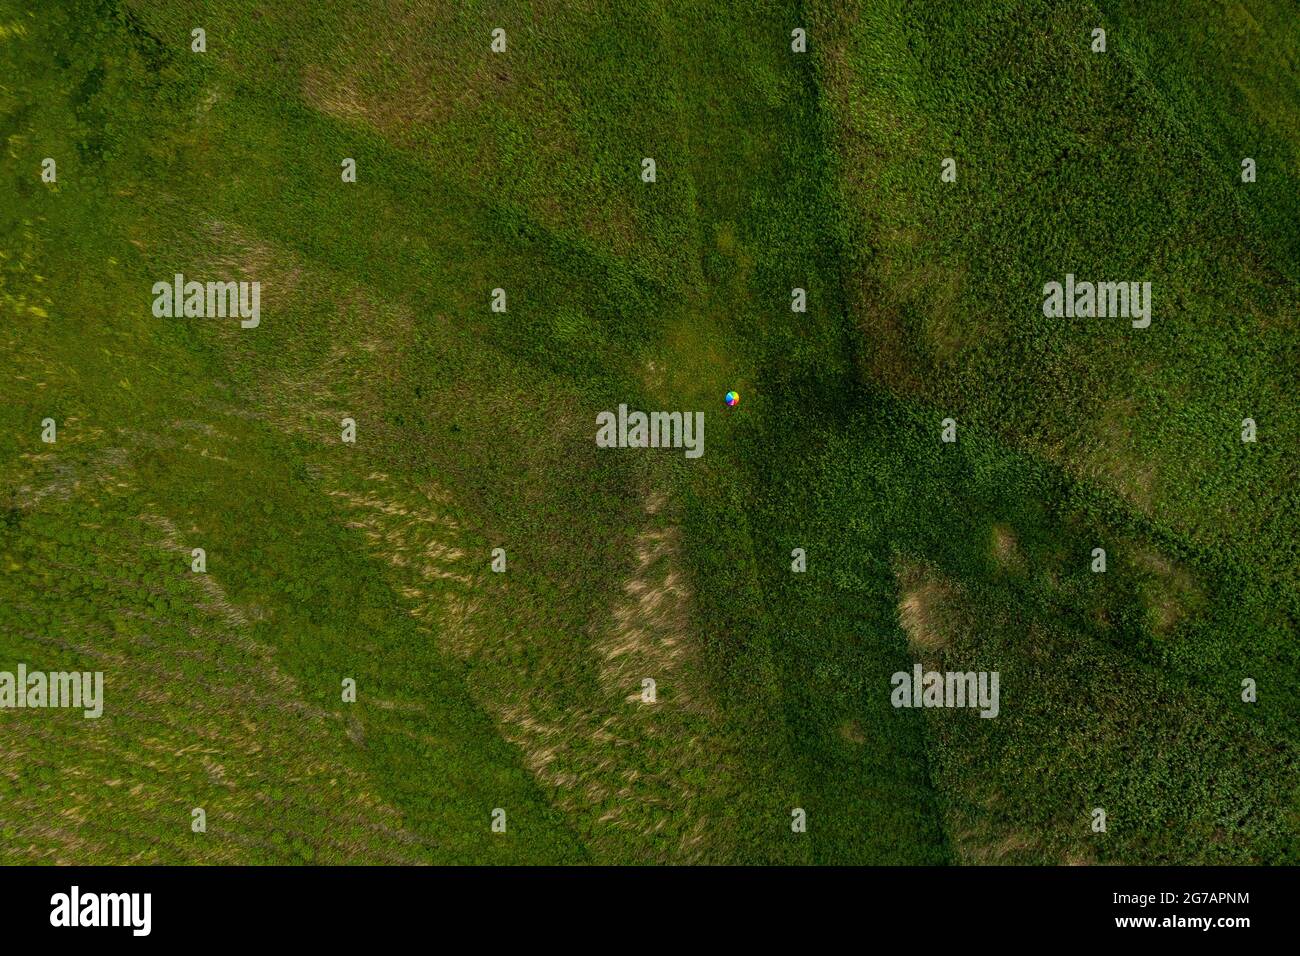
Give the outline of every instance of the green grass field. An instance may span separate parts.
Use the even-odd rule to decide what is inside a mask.
[[[103,671],[104,711],[0,709],[0,863],[967,864],[1300,863],[1300,20],[1290,0],[1055,0],[525,3],[0,1],[0,670]],[[706,412],[705,454],[596,447],[596,414],[618,407]],[[1042,287],[1065,276],[1153,283],[1153,323],[1044,317]],[[925,667],[1001,674],[1000,715],[891,706],[890,675]],[[155,317],[152,286],[174,276],[261,283],[261,320]]]

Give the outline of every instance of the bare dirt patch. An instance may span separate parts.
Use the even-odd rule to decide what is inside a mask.
[[[1191,572],[1171,559],[1154,551],[1146,550],[1137,552],[1135,563],[1151,575],[1152,580],[1142,591],[1153,628],[1157,634],[1166,635],[1173,631],[1205,601],[1204,593]]]
[[[1020,568],[1022,564],[1022,556],[1014,533],[1010,526],[1003,524],[995,524],[992,530],[992,540],[991,544],[993,556],[997,564],[1006,571]]]
[[[916,655],[932,655],[943,651],[949,644],[952,636],[951,615],[958,596],[956,587],[941,576],[937,570],[921,564],[906,564],[896,572],[901,594],[898,605],[899,622],[907,637],[909,649]]]

